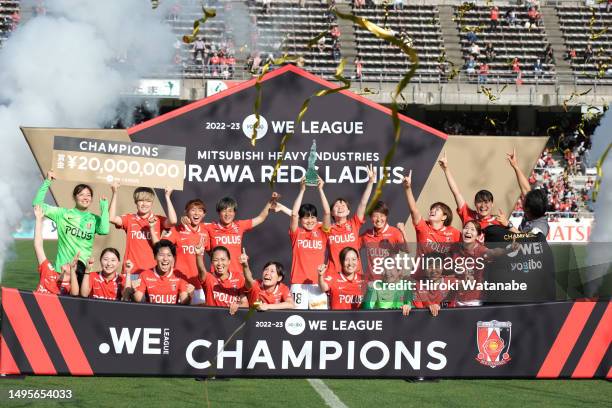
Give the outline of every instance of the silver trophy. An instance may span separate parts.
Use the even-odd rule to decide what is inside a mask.
[[[307,171],[305,177],[305,184],[308,186],[317,186],[319,177],[315,167],[316,161],[316,140],[313,140],[308,159],[308,166]]]

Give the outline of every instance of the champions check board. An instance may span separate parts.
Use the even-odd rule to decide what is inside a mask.
[[[52,166],[58,178],[73,181],[98,183],[102,182],[109,183],[117,181],[122,185],[135,186],[145,186],[155,188],[170,188],[174,190],[183,190],[186,148],[182,146],[171,146],[155,144],[122,142],[62,136],[54,136]]]

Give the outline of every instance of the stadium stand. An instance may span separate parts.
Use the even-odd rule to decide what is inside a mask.
[[[264,55],[272,55],[277,59],[284,50],[290,55],[301,55],[303,59],[303,67],[312,72],[328,78],[332,76],[338,63],[334,61],[332,53],[333,38],[330,33],[333,24],[326,4],[318,1],[305,2],[302,8],[296,1],[273,1],[266,12],[261,4],[251,5],[250,9],[256,19],[259,36],[258,51]],[[323,32],[327,32],[321,41],[322,44],[315,47],[309,47],[307,43]]]
[[[546,52],[548,44],[544,24],[540,18],[536,24],[531,24],[527,9],[523,6],[507,5],[498,5],[499,21],[494,27],[491,23],[491,6],[471,4],[468,8],[464,6],[455,8],[455,20],[460,34],[462,53],[467,65],[471,54],[478,64],[486,61],[488,68],[488,76],[484,82],[505,83],[552,83],[554,79],[555,67],[553,61],[546,61]],[[493,47],[494,55],[485,56],[485,47],[490,43]],[[466,73],[472,82],[477,82],[477,74],[470,74],[466,67]],[[540,72],[536,73],[535,67],[538,60],[541,65]],[[515,16],[512,25],[508,17],[512,11]],[[474,43],[478,45],[479,50],[475,50],[470,47]]]
[[[595,82],[612,84],[612,69],[609,65],[612,45],[612,33],[607,31],[612,21],[612,14],[604,8],[560,5],[556,9],[564,39],[567,52],[566,54],[578,83],[591,83]]]
[[[191,35],[194,21],[202,18],[202,9],[200,5],[192,2],[181,2],[177,1],[171,8],[168,14],[167,19],[177,37],[175,45],[175,53],[174,62],[178,69],[179,75],[185,78],[195,77],[200,78],[221,78],[228,79],[232,77],[235,71],[235,59],[231,60],[235,55],[235,48],[228,33],[229,24],[224,17],[224,13],[219,13],[219,15],[206,21],[200,28],[199,38],[202,39],[202,43],[196,42],[188,45],[182,41],[183,35]],[[201,47],[201,52],[196,52],[197,47]]]
[[[417,5],[407,4],[401,9],[390,8],[386,14],[384,7],[379,5],[371,9],[353,8],[354,14],[365,18],[379,26],[393,30],[398,38],[410,44],[416,50],[419,60],[419,65],[413,80],[419,82],[439,82],[445,80],[444,74],[448,69],[448,65],[444,60],[444,47],[437,7],[433,5]],[[374,37],[367,31],[355,25],[357,54],[363,64],[363,81],[397,81],[410,69],[410,62],[407,56],[396,47]]]
[[[185,44],[180,41],[183,35],[191,34],[193,21],[202,17],[201,5],[184,2],[176,2],[178,7],[172,8],[167,18],[177,36],[175,63],[181,68],[183,78],[200,78],[249,79],[251,71],[256,74],[265,63],[272,59],[278,58],[284,53],[301,56],[300,64],[309,71],[331,79],[337,65],[332,54],[332,39],[329,33],[331,26],[327,5],[318,1],[308,1],[302,8],[296,1],[275,1],[264,7],[263,2],[249,2],[248,6],[237,10],[237,2],[219,1],[216,6],[218,11],[216,17],[208,20],[200,29],[200,37],[204,38],[205,46],[204,52],[196,52],[196,44]],[[309,41],[323,32],[329,32],[325,36],[325,47],[308,47]],[[238,17],[247,26],[239,34],[232,24],[226,20]],[[234,59],[233,64],[223,64],[223,59],[230,56]],[[212,63],[215,52],[220,58],[222,63]]]
[[[529,181],[533,188],[542,189],[547,192],[550,210],[547,214],[551,221],[558,218],[592,218],[593,214],[591,193],[596,175],[596,170],[587,168],[584,159],[584,155],[587,150],[584,143],[572,149],[567,149],[563,152],[545,149],[538,161],[536,167],[530,176]],[[523,215],[520,198],[514,209],[513,216],[519,217]]]
[[[0,48],[2,48],[3,44],[8,38],[10,34],[16,27],[20,20],[20,12],[21,14],[20,1],[18,0],[0,0]]]

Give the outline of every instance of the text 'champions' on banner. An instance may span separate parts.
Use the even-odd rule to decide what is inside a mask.
[[[60,136],[55,136],[54,140],[52,166],[58,178],[80,182],[103,183],[111,183],[115,181],[127,186],[146,186],[154,188],[170,188],[174,190],[183,190],[186,148],[181,146],[171,146],[156,144],[134,143]]]

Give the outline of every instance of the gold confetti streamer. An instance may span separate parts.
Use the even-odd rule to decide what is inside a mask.
[[[280,65],[297,60],[298,57],[293,56],[289,56],[285,53],[282,57],[273,60],[266,63],[262,68],[262,72],[258,77],[256,81],[254,86],[256,90],[256,96],[254,106],[254,113],[256,117],[255,123],[253,127],[253,132],[251,138],[251,144],[254,148],[256,146],[257,134],[257,129],[260,124],[260,110],[262,98],[262,80],[269,70],[269,69],[272,64],[276,65]]]
[[[321,32],[307,42],[307,48],[311,48],[315,47],[321,38],[325,37],[328,33],[328,31],[326,30]]]
[[[494,103],[495,101],[500,100],[502,92],[509,86],[506,83],[497,94],[492,93],[492,88],[481,85],[480,92],[484,94],[489,100],[489,101]]]
[[[602,35],[606,33],[608,29],[608,27],[604,27],[603,29],[596,33],[593,27],[595,25],[596,21],[596,9],[591,7],[590,9],[591,13],[591,17],[589,23],[589,29],[590,35],[589,40],[593,41],[599,39]]]
[[[454,21],[458,22],[462,27],[463,25],[463,20],[467,12],[475,8],[475,4],[473,3],[464,2],[461,6],[458,7],[457,17],[453,17],[453,21]]]
[[[377,90],[373,90],[367,87],[364,87],[362,91],[357,94],[362,95],[378,95],[379,93],[379,91]]]
[[[489,117],[488,114],[485,118],[493,127],[497,127],[499,125],[503,125],[507,124],[510,118],[510,110],[506,111],[507,115],[505,120],[501,121],[497,119]]]
[[[212,9],[208,10],[202,7],[203,17],[199,19],[194,21],[193,25],[192,34],[190,35],[184,35],[182,39],[184,43],[190,44],[194,42],[200,30],[200,26],[204,24],[209,18],[214,18],[216,15],[216,10]]]
[[[344,84],[343,86],[331,89],[320,90],[304,100],[301,106],[299,113],[295,122],[295,128],[298,128],[299,123],[303,120],[303,118],[309,107],[311,101],[313,97],[321,97],[336,93],[350,88],[351,82],[342,75],[344,71],[346,61],[343,57],[337,67],[334,78]],[[294,134],[293,132],[285,134],[281,140],[280,146],[277,152],[280,152],[279,157],[276,161],[270,183],[271,188],[273,189],[275,184],[278,171],[283,161],[283,157],[288,143]]]
[[[596,164],[597,174],[597,178],[594,184],[592,194],[592,202],[596,202],[602,178],[603,178],[603,165],[612,146],[612,143],[610,143],[602,155],[599,159]]]
[[[356,16],[352,14],[345,14],[334,8],[333,12],[338,18],[349,21],[369,31],[375,36],[388,42],[396,46],[409,57],[411,64],[408,71],[397,85],[392,95],[391,109],[392,111],[392,120],[394,132],[392,146],[383,159],[382,168],[386,169],[389,165],[394,156],[396,150],[399,143],[401,130],[399,116],[398,112],[399,106],[397,101],[406,86],[414,75],[419,63],[418,57],[415,50],[404,41],[399,40],[389,31],[375,24],[364,18]],[[375,191],[368,206],[367,211],[369,213],[382,194],[382,189],[388,178],[389,172],[384,170],[383,177],[378,180]]]
[[[592,89],[593,88],[589,88],[589,89],[580,93],[576,92],[572,92],[570,95],[570,97],[564,100],[563,103],[563,107],[565,112],[568,112],[568,106],[569,102],[573,100],[574,97],[578,97],[587,95]]]

